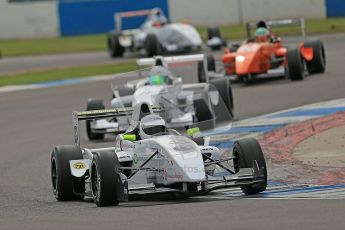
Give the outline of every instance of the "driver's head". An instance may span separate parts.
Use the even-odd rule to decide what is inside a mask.
[[[255,37],[257,42],[266,42],[270,39],[269,38],[270,33],[268,29],[263,27],[259,27],[255,32]]]
[[[166,24],[167,23],[167,19],[166,18],[159,8],[154,8],[152,11],[152,16],[151,16],[154,22],[154,26],[162,26]]]
[[[257,28],[264,28],[268,29],[268,27],[265,21],[262,20],[257,23]]]
[[[155,114],[151,114],[142,118],[140,122],[139,129],[139,134],[141,138],[142,139],[146,139],[151,137],[156,134],[160,133],[164,133],[166,130],[166,125],[164,119],[163,119],[159,116]]]
[[[170,75],[171,77],[171,72],[166,68],[162,66],[153,66],[149,74],[149,81],[150,85],[164,85],[171,84]]]

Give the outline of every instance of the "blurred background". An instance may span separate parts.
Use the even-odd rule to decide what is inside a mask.
[[[238,0],[150,0],[0,0],[0,38],[31,38],[65,36],[104,33],[114,28],[114,13],[124,11],[128,11],[160,7],[171,21],[176,22],[184,20],[188,20],[191,24],[198,26],[206,26],[236,24],[259,20],[265,15],[265,19],[292,18],[298,18],[302,16],[308,19],[323,19],[331,17],[336,17],[345,16],[345,1],[341,0],[249,0],[242,1]],[[129,20],[124,26],[124,28],[130,28],[138,26],[145,17]]]

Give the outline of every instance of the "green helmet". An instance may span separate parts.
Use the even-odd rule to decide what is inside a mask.
[[[162,66],[153,66],[149,74],[149,81],[150,85],[165,85],[169,84],[169,76],[171,75],[170,71],[166,68]]]
[[[268,29],[261,27],[259,28],[255,31],[255,35],[256,37],[263,36],[268,36],[270,34],[268,30]]]

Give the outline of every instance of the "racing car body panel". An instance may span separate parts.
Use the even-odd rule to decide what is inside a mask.
[[[160,170],[153,170],[149,172],[142,172],[132,177],[133,183],[138,183],[143,176],[139,174],[149,174],[147,183],[152,183],[164,185],[180,182],[199,182],[205,180],[205,174],[203,170],[204,165],[199,148],[193,141],[186,137],[182,136],[165,135],[147,140],[141,140],[133,143],[124,140],[120,140],[123,151],[128,151],[132,156],[132,168],[138,168],[154,154],[158,153],[144,166],[153,169],[162,169]],[[119,150],[115,150],[116,154]]]
[[[110,53],[111,57],[122,56],[126,48],[127,50],[134,51],[138,51],[141,53],[146,53],[147,56],[152,56],[165,53],[181,53],[201,50],[203,43],[200,35],[196,28],[191,25],[184,23],[170,23],[164,15],[161,9],[155,8],[151,10],[147,10],[124,12],[115,14],[116,30],[109,31],[108,38],[108,50]],[[147,18],[139,29],[122,30],[122,19],[130,17],[136,17],[138,16],[147,16]],[[220,34],[213,36],[206,44],[210,47],[221,47],[225,44],[220,35]]]
[[[202,109],[205,111],[212,111],[212,103],[216,104],[221,96],[217,89],[211,83],[199,83],[183,84],[184,79],[196,77],[192,75],[198,67],[198,63],[205,61],[205,57],[202,53],[195,55],[188,55],[182,56],[145,58],[136,60],[139,66],[154,66],[157,60],[161,60],[163,67],[171,73],[169,83],[154,85],[150,83],[149,77],[149,73],[153,67],[141,69],[137,71],[121,74],[122,78],[131,79],[123,86],[118,86],[116,83],[112,84],[113,96],[111,103],[111,108],[118,108],[130,106],[135,106],[141,103],[146,103],[152,105],[164,104],[167,108],[168,114],[165,118],[169,128],[173,127],[177,128],[192,125],[197,116],[194,102],[198,99],[205,99],[205,103],[209,108]],[[91,129],[96,133],[120,133],[125,131],[129,123],[129,117],[119,117],[115,120],[107,121],[91,121]],[[206,70],[205,73],[208,73],[207,69],[207,65],[205,65]],[[207,80],[209,75],[206,75]],[[223,101],[220,103],[227,103]]]
[[[312,48],[310,47],[305,47],[303,43],[301,44],[300,45],[301,54],[305,60],[310,61],[312,60],[314,56],[314,52]]]
[[[251,74],[260,74],[265,73],[272,68],[272,62],[274,62],[278,59],[282,58],[283,55],[285,55],[286,51],[281,45],[281,43],[272,43],[266,42],[264,43],[246,43],[239,47],[237,51],[233,53],[228,50],[225,53],[222,58],[222,62],[226,64],[226,71],[227,75],[231,75],[235,74],[241,76]]]
[[[163,52],[170,53],[177,53],[179,52],[196,50],[200,49],[202,45],[202,40],[199,34],[194,27],[190,25],[179,23],[173,23],[171,24],[167,24],[160,27],[155,27],[143,26],[142,31],[138,33],[133,36],[134,45],[137,49],[144,48],[146,38],[148,34],[155,34],[158,40]]]
[[[320,40],[316,39],[312,40],[306,40],[304,19],[285,19],[287,20],[266,21],[268,22],[261,21],[257,24],[247,23],[247,38],[235,52],[231,52],[230,49],[226,49],[222,57],[222,62],[225,68],[225,74],[228,76],[242,79],[246,82],[254,78],[282,76],[290,77],[293,80],[300,80],[304,78],[305,72],[311,73],[324,72],[325,68],[325,54],[323,44]],[[284,46],[280,37],[276,37],[271,31],[269,26],[288,26],[291,25],[300,25],[304,41],[293,45]],[[251,30],[254,28],[266,30],[267,34],[263,36],[251,37]],[[281,69],[280,74],[276,74],[279,71],[273,71],[274,74],[270,74],[272,70]],[[302,66],[306,64],[306,68]]]

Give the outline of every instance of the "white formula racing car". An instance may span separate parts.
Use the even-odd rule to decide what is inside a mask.
[[[219,99],[215,97],[220,97],[224,102],[229,113],[233,116],[233,100],[231,87],[229,79],[223,78],[214,79],[204,83],[200,83],[184,84],[183,81],[192,82],[200,73],[200,66],[204,67],[203,73],[209,73],[207,66],[207,60],[205,55],[201,54],[191,55],[171,57],[157,57],[137,60],[138,66],[153,66],[148,68],[115,76],[112,84],[113,96],[111,103],[111,108],[132,107],[144,102],[153,105],[163,104],[167,112],[166,120],[168,128],[184,127],[194,123],[212,119],[214,115],[211,100],[209,100],[211,94],[215,95],[214,101]],[[123,133],[128,127],[131,116],[122,116],[109,119],[93,120],[86,121],[86,127],[87,135],[90,140],[96,140],[103,139],[105,134],[110,133]],[[102,100],[88,99],[87,110],[97,110],[106,108]],[[116,85],[123,79],[128,82],[124,85]],[[196,95],[200,96],[200,99],[206,98],[207,100],[197,100]],[[208,74],[204,74],[205,78],[207,79]],[[175,107],[179,107],[178,113]],[[205,65],[200,65],[200,63],[206,63]]]
[[[217,116],[209,121],[203,121],[190,128],[182,136],[179,131],[167,128],[165,121],[162,117],[164,113],[164,108],[143,103],[138,105],[134,108],[125,108],[77,112],[73,112],[73,120],[75,139],[75,145],[59,146],[54,147],[51,157],[51,178],[54,195],[58,201],[73,200],[81,200],[85,197],[91,197],[98,206],[113,206],[137,196],[156,195],[163,193],[181,194],[188,196],[204,195],[216,189],[231,187],[240,187],[245,194],[254,194],[264,191],[267,185],[267,171],[264,156],[259,143],[254,139],[244,139],[235,142],[232,153],[226,156],[222,155],[217,147],[210,145],[210,139],[202,136],[208,132],[218,132],[229,128],[229,123],[225,122],[224,116],[231,116],[226,112],[224,103],[219,99],[218,104]],[[79,120],[100,119],[107,117],[118,117],[132,115],[131,125],[125,133],[117,136],[115,146],[111,147],[93,149],[80,147],[79,126]],[[218,120],[223,121],[218,126]]]
[[[125,50],[134,51],[138,51],[144,53],[149,57],[161,54],[171,53],[184,53],[194,51],[200,51],[203,43],[200,35],[194,27],[185,23],[169,23],[160,8],[155,8],[151,10],[146,10],[123,12],[115,14],[116,30],[109,32],[107,40],[108,52],[111,57],[119,57],[124,54]],[[207,46],[213,49],[220,49],[221,47],[226,45],[224,40],[221,36],[218,28],[208,28],[208,37]],[[126,18],[139,17],[142,16],[147,16],[146,20],[139,29],[126,30],[122,30],[122,21]]]

